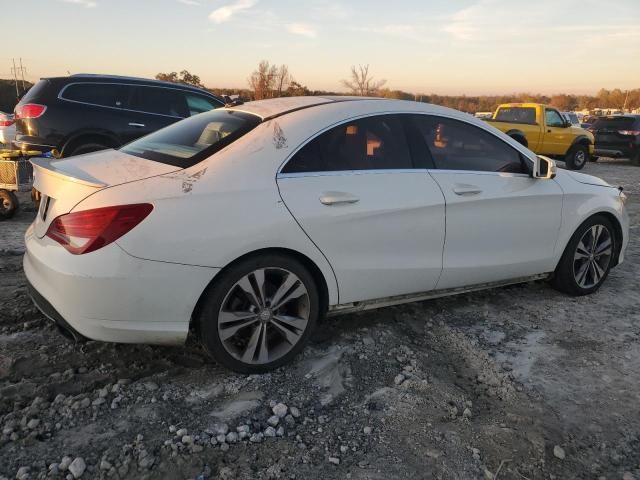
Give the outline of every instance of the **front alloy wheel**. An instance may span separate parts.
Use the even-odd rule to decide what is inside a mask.
[[[569,242],[557,267],[552,283],[554,287],[572,295],[585,295],[596,291],[606,279],[611,268],[616,250],[616,240],[611,222],[607,217],[596,215],[583,223],[576,231]]]
[[[303,265],[293,258],[274,254],[246,260],[224,272],[207,294],[199,319],[202,340],[209,353],[221,364],[235,371],[243,373],[256,373],[271,370],[289,361],[302,349],[314,327],[319,314],[319,297],[314,279]]]

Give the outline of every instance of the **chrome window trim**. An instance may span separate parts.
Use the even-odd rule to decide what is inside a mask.
[[[485,122],[487,127],[492,127],[487,128],[454,116],[450,116],[441,113],[421,112],[401,110],[399,111],[384,111],[364,114],[346,118],[336,122],[315,133],[307,138],[290,153],[280,164],[276,172],[276,178],[289,178],[284,176],[295,175],[298,173],[304,173],[306,177],[311,173],[327,173],[331,174],[348,172],[352,172],[351,170],[339,171],[315,172],[302,172],[282,173],[282,170],[291,159],[305,146],[319,136],[331,129],[340,125],[353,121],[376,116],[387,115],[421,115],[433,117],[438,117],[458,121],[470,126],[477,128],[493,136],[520,154],[533,165],[534,160],[526,154],[507,142],[499,135],[500,131]],[[475,173],[501,173],[470,170],[447,170],[429,169],[427,170],[440,171]],[[382,171],[403,170],[408,170],[413,171],[426,169],[388,169]],[[373,170],[359,170],[359,172],[369,172]],[[531,176],[527,174],[512,174],[514,175]]]
[[[189,118],[191,117],[185,117],[175,116],[125,108],[114,107],[96,104],[68,99],[63,97],[63,94],[67,88],[73,85],[118,85],[132,87],[159,88],[169,90],[175,90],[184,93],[188,93],[197,96],[199,92],[193,92],[179,88],[175,88],[162,86],[125,83],[117,82],[73,82],[64,86],[60,91],[57,98],[62,101],[108,109],[119,111],[139,113],[150,115],[154,115],[163,117],[179,119]],[[207,96],[200,94],[204,98],[208,98]],[[222,107],[223,103],[220,103],[220,107]]]
[[[402,174],[413,173],[442,174],[461,174],[484,175],[490,175],[508,178],[533,178],[528,174],[521,173],[463,170],[428,169],[422,168],[414,169],[399,169],[345,170],[310,172],[278,173],[276,179],[284,179],[310,177],[337,176],[346,176],[372,174]]]

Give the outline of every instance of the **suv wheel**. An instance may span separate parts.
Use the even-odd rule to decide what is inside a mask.
[[[587,146],[581,144],[577,144],[570,148],[565,158],[565,162],[568,169],[573,170],[578,170],[582,169],[589,160],[589,150]]]
[[[277,254],[271,254],[245,260],[232,267],[219,278],[206,296],[204,305],[198,317],[201,339],[208,352],[223,366],[240,373],[257,373],[272,370],[288,362],[300,352],[314,328],[320,312],[319,296],[315,281],[306,268],[293,258]]]
[[[65,155],[67,157],[79,155],[98,151],[107,149],[112,148],[98,143],[88,143],[86,144],[81,144],[76,147],[69,153]]]
[[[555,288],[571,295],[579,296],[589,294],[599,289],[609,273],[616,248],[616,241],[612,224],[605,216],[594,216],[586,221],[576,230],[564,252],[556,271],[552,283]]]

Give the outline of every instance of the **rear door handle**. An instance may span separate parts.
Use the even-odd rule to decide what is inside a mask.
[[[458,185],[454,186],[453,191],[456,195],[474,195],[482,193],[482,189],[477,186],[463,184],[465,185]]]
[[[141,128],[145,127],[145,124],[133,122],[131,122],[127,125],[134,127]]]
[[[327,206],[343,204],[352,204],[358,202],[359,198],[351,194],[344,192],[324,192],[319,199],[322,204]]]

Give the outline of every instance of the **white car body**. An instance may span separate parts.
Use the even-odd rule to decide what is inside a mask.
[[[622,262],[628,238],[628,220],[621,192],[595,177],[559,169],[554,179],[541,179],[518,173],[423,169],[372,170],[282,174],[279,170],[305,144],[320,133],[347,120],[389,113],[425,114],[463,121],[496,136],[534,164],[538,158],[529,150],[484,122],[458,111],[421,103],[388,100],[305,97],[256,101],[230,108],[268,118],[248,133],[200,163],[185,169],[111,150],[60,160],[35,160],[35,187],[50,199],[26,233],[25,272],[37,304],[46,313],[86,337],[105,341],[178,345],[186,340],[195,307],[206,288],[226,266],[249,253],[274,249],[293,252],[313,263],[326,286],[329,312],[355,310],[543,277],[554,271],[571,236],[586,218],[602,212],[618,224],[622,241],[615,262]],[[101,249],[75,256],[45,234],[53,219],[64,214],[115,205],[143,203],[153,203],[153,212],[131,231]]]
[[[0,111],[0,145],[4,145],[10,147],[15,139],[16,133],[16,127],[15,122],[12,115],[6,114]],[[6,125],[6,123],[10,123],[10,125]]]

